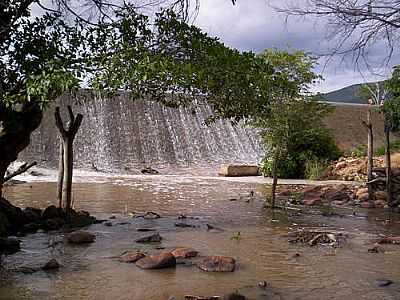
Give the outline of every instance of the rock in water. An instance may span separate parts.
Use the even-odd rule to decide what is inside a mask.
[[[199,261],[198,266],[201,270],[209,272],[234,272],[236,263],[234,258],[225,256],[211,256],[204,258],[200,263]]]
[[[196,250],[189,248],[182,247],[174,249],[171,253],[176,258],[190,258],[195,257],[199,254],[198,253]]]
[[[142,175],[143,174],[148,174],[155,175],[160,173],[156,170],[150,167],[147,167],[141,170]]]
[[[51,205],[44,210],[41,217],[45,220],[48,219],[52,219],[56,218],[65,219],[65,214],[62,208],[59,208],[53,205]]]
[[[392,282],[394,281],[383,279],[379,279],[381,280],[376,280],[376,285],[379,287],[386,287],[394,283]]]
[[[158,255],[147,256],[137,261],[136,264],[139,267],[143,269],[160,269],[174,267],[176,266],[176,260],[174,256],[170,253],[162,253]]]
[[[129,251],[124,253],[119,257],[119,261],[129,263],[134,263],[141,259],[145,257],[145,254],[142,253],[138,251]]]
[[[13,237],[9,237],[7,238],[0,238],[0,254],[12,254],[18,252],[20,249],[20,242],[17,238]]]
[[[233,293],[225,295],[223,299],[226,300],[247,300],[245,299],[247,298],[242,295],[238,293]]]
[[[143,237],[136,240],[137,243],[148,243],[157,242],[161,242],[162,238],[159,233],[157,233],[152,235]]]
[[[42,268],[42,270],[48,271],[49,270],[55,270],[60,268],[60,265],[56,259],[51,259],[50,261],[45,264]]]
[[[40,209],[29,207],[28,207],[23,210],[23,212],[25,217],[28,223],[38,223],[40,220],[42,214],[42,210]]]
[[[76,231],[67,235],[67,239],[69,243],[77,244],[90,243],[94,242],[96,237],[94,234],[84,231]]]

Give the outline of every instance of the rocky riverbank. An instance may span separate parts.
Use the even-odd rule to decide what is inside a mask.
[[[90,225],[99,221],[95,217],[91,216],[88,212],[71,210],[70,214],[67,215],[62,209],[52,205],[43,210],[38,208],[28,207],[22,209],[13,205],[5,199],[1,197],[0,202],[0,237],[2,237],[0,241],[0,254],[5,253],[12,252],[19,249],[16,240],[7,238],[10,235],[19,237],[28,234],[35,233],[39,230],[48,231],[81,227]]]

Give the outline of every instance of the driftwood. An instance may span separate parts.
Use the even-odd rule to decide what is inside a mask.
[[[16,176],[21,174],[27,171],[34,166],[37,165],[37,162],[33,162],[29,164],[27,163],[25,163],[22,165],[15,171],[10,174],[6,175],[4,178],[4,182],[6,182],[10,180]]]

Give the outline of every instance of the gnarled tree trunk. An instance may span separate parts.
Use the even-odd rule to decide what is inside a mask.
[[[29,103],[16,108],[7,107],[2,103],[0,103],[0,199],[2,196],[2,190],[6,171],[10,164],[18,158],[18,154],[29,145],[31,133],[40,125],[42,118],[42,111],[38,105],[34,103]]]

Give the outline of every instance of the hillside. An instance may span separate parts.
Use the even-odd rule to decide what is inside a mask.
[[[366,118],[368,107],[365,105],[347,105],[337,104],[335,106],[335,110],[331,115],[326,118],[325,123],[327,127],[331,130],[339,147],[343,150],[350,150],[361,144],[367,145],[367,133],[362,124],[362,120]],[[384,124],[382,115],[376,112],[372,112],[372,121],[374,125],[374,148],[382,146],[384,142],[384,132],[383,130]],[[399,134],[392,135],[392,139],[399,139]]]
[[[327,101],[332,102],[347,103],[362,104],[366,104],[366,101],[361,98],[359,94],[360,86],[361,88],[362,84],[356,84],[341,89],[324,94],[320,95]]]

